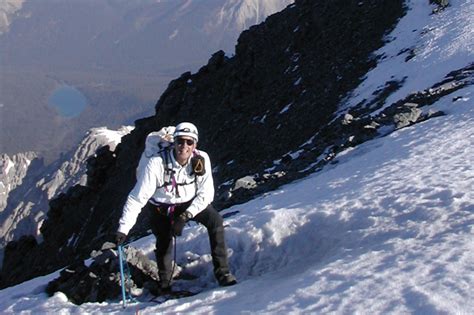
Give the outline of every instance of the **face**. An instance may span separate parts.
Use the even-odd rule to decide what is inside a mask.
[[[194,139],[190,137],[186,136],[182,136],[184,137],[179,137],[175,139],[175,153],[176,159],[182,166],[186,163],[193,153],[193,151],[196,147],[196,143]]]

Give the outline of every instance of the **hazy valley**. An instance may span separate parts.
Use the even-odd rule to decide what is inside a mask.
[[[282,9],[292,1],[288,0],[220,1],[154,1],[148,0],[130,1],[20,1],[8,0],[0,5],[0,11],[3,15],[0,37],[0,112],[2,131],[0,138],[0,152],[10,154],[28,151],[37,151],[48,163],[74,147],[90,127],[106,126],[113,128],[132,123],[137,118],[154,115],[156,102],[171,80],[186,71],[196,71],[220,48],[231,54],[241,31]],[[61,117],[48,103],[49,98],[56,88],[67,84],[80,91],[88,99],[88,105],[79,116],[72,118]]]

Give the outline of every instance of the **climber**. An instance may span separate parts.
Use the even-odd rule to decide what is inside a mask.
[[[200,223],[207,227],[215,276],[220,286],[229,286],[237,283],[236,279],[229,270],[227,251],[224,236],[223,219],[211,203],[214,197],[214,189],[211,164],[207,153],[196,149],[198,140],[198,131],[194,123],[184,122],[177,125],[173,133],[174,143],[156,155],[146,159],[143,166],[137,169],[137,183],[128,196],[119,223],[119,227],[116,236],[116,244],[123,244],[130,230],[136,222],[138,216],[142,208],[149,213],[151,228],[153,233],[156,237],[156,248],[155,253],[158,267],[159,283],[159,292],[171,292],[173,266],[172,255],[172,243],[173,237],[180,236],[186,223],[190,220]]]

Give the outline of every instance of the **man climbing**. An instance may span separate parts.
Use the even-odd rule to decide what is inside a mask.
[[[220,286],[228,286],[236,284],[236,279],[229,270],[227,252],[224,236],[223,219],[211,203],[214,197],[214,188],[211,165],[209,157],[205,152],[196,150],[198,139],[198,131],[194,123],[184,122],[177,125],[173,135],[174,144],[157,155],[150,158],[137,171],[137,183],[129,195],[125,204],[116,237],[117,244],[122,244],[125,240],[128,233],[135,223],[142,208],[150,212],[150,221],[152,230],[156,238],[156,256],[160,281],[159,284],[161,292],[171,291],[171,284],[173,267],[172,256],[172,240],[174,236],[180,236],[187,221],[192,220],[202,224],[207,228],[210,244],[215,276]]]

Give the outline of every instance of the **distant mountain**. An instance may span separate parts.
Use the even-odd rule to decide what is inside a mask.
[[[238,34],[253,25],[260,23],[268,16],[282,9],[294,1],[288,0],[176,0],[95,1],[91,0],[75,1],[60,1],[54,0],[38,1],[26,0],[21,7],[21,1],[15,6],[21,10],[15,12],[17,17],[0,39],[3,63],[10,66],[27,67],[60,67],[72,70],[82,69],[140,73],[151,73],[173,69],[177,67],[181,69],[200,66],[214,52],[221,48],[232,55]]]
[[[13,240],[17,240],[24,235],[32,235],[41,239],[40,228],[49,209],[49,201],[75,185],[87,185],[87,168],[88,158],[93,156],[97,150],[106,146],[113,151],[118,143],[120,143],[121,137],[129,133],[134,128],[124,127],[115,131],[103,127],[90,129],[75,151],[64,155],[61,159],[45,168],[43,162],[34,153],[18,154],[11,157],[4,154],[0,156],[1,173],[0,180],[0,256],[3,260],[3,250],[7,243]]]

